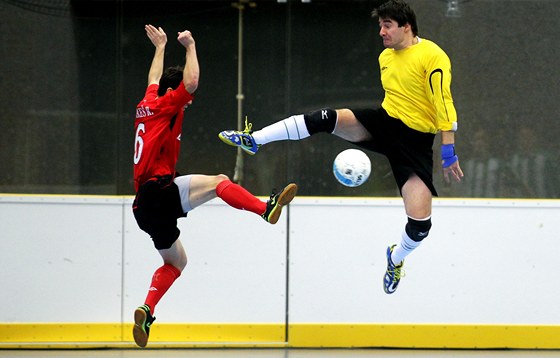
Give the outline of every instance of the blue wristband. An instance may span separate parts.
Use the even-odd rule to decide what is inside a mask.
[[[442,164],[443,168],[446,168],[458,161],[458,157],[455,153],[455,151],[454,144],[445,144],[441,146],[441,154]]]

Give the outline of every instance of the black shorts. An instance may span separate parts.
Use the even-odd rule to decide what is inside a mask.
[[[173,181],[172,175],[152,179],[141,185],[136,195],[133,205],[133,212],[136,220],[140,228],[151,236],[155,247],[159,250],[170,248],[179,237],[180,231],[177,226],[177,218],[184,217],[188,214],[183,212],[178,187]]]
[[[412,174],[417,174],[430,190],[434,196],[438,195],[433,183],[433,146],[435,135],[431,133],[425,133],[412,129],[399,120],[389,116],[383,108],[375,109],[351,109],[355,116],[371,135],[372,139],[354,144],[366,149],[385,155],[389,161],[397,184],[402,195],[402,188]]]

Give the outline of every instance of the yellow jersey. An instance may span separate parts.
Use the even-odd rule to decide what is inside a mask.
[[[418,38],[418,43],[401,50],[387,48],[379,55],[379,62],[381,74],[381,81],[385,94],[382,106],[390,116],[401,120],[410,128],[427,133],[434,133],[456,129],[457,115],[454,106],[450,88],[451,84],[451,63],[445,52],[432,41]]]

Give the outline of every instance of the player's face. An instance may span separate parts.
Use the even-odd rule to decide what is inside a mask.
[[[398,50],[406,47],[405,40],[405,30],[407,25],[400,27],[396,21],[389,19],[379,19],[379,24],[380,28],[379,35],[382,37],[384,46],[387,48],[392,48]]]

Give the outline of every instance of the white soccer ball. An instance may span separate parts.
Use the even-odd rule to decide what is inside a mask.
[[[371,163],[369,158],[363,151],[356,149],[348,149],[339,153],[336,157],[333,163],[333,172],[336,179],[343,185],[349,187],[356,187],[364,183],[368,179],[371,172]]]

